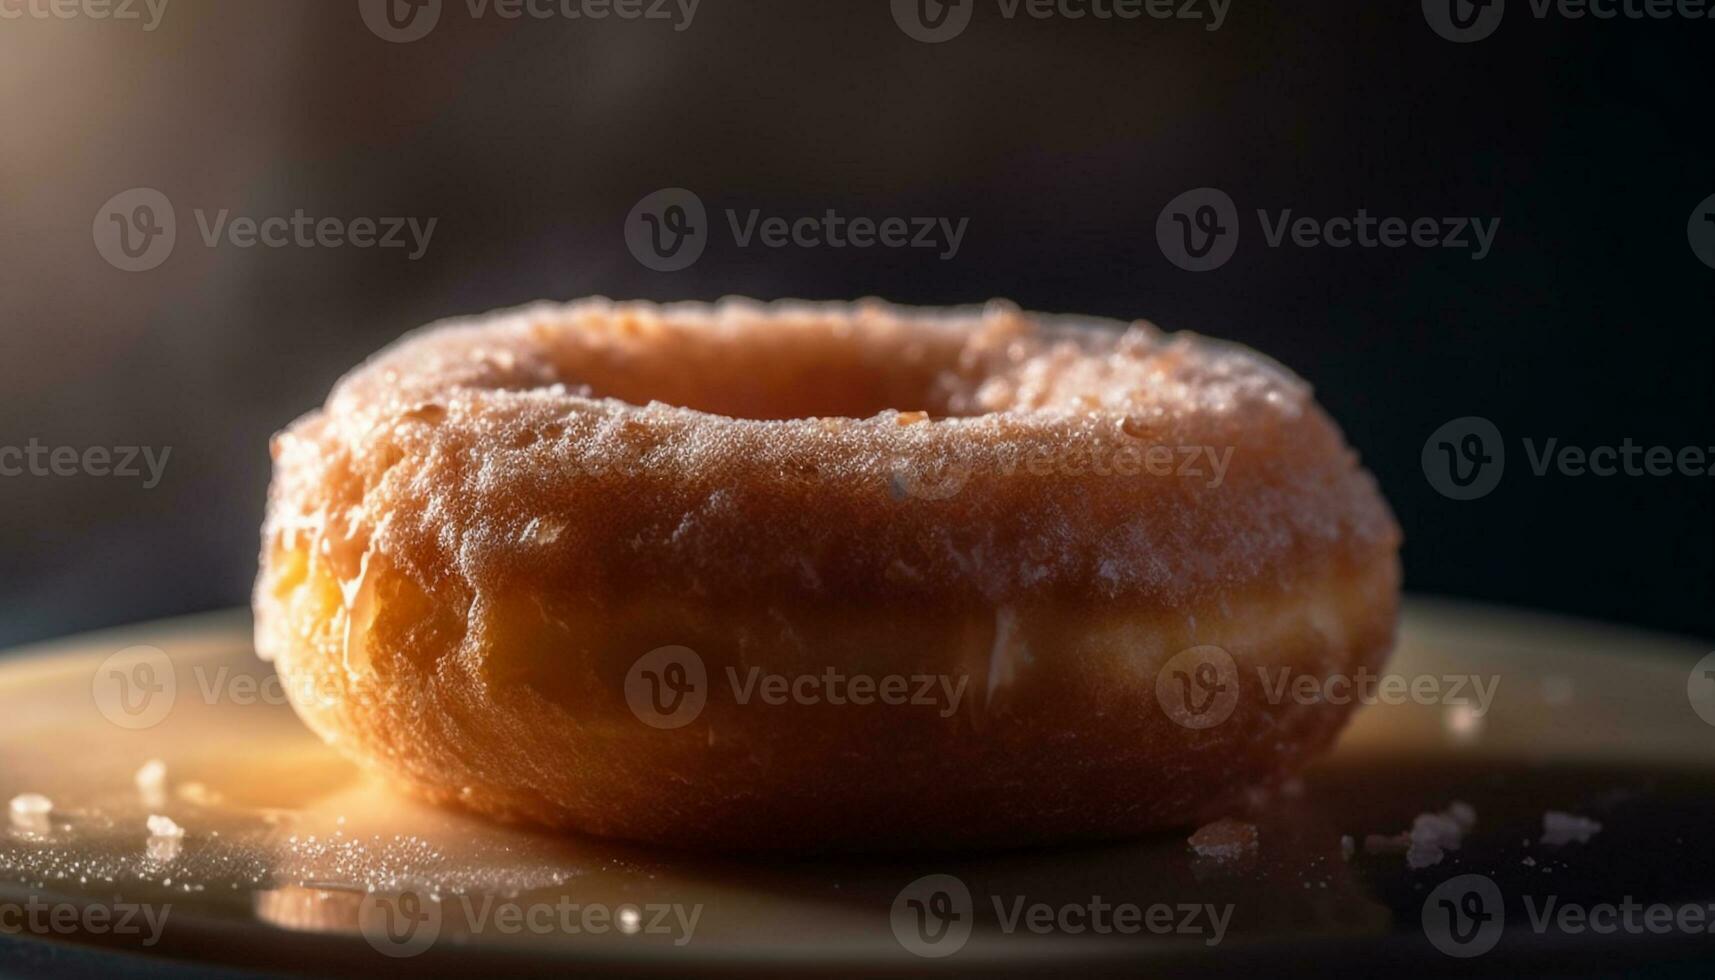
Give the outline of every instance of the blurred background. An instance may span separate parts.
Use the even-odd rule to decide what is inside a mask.
[[[254,571],[271,433],[320,401],[340,374],[406,330],[430,320],[547,298],[713,299],[725,294],[946,304],[1007,297],[1028,308],[1136,318],[1238,340],[1271,354],[1309,379],[1382,484],[1405,526],[1408,589],[1553,610],[1698,635],[1715,635],[1715,478],[1533,475],[1523,445],[1715,447],[1715,270],[1700,260],[1694,233],[1715,189],[1715,141],[1708,124],[1715,20],[1572,19],[1514,0],[1491,36],[1463,44],[1441,38],[1416,0],[1233,5],[1221,15],[1193,0],[1202,20],[1004,16],[1001,0],[927,1],[920,14],[971,13],[963,32],[939,44],[915,39],[886,0],[706,0],[662,5],[663,18],[627,17],[503,16],[507,3],[447,0],[421,36],[431,10],[399,0],[393,21],[359,0],[123,1],[139,20],[56,15],[50,0],[0,0],[0,447],[172,447],[158,480],[89,474],[0,477],[0,644],[245,602]],[[766,216],[940,217],[969,223],[958,251],[740,246],[727,227],[726,211]],[[1491,249],[1267,246],[1257,212],[1501,221]],[[208,245],[200,224],[235,218],[434,219],[426,248],[244,247],[237,227]],[[1421,459],[1431,432],[1464,415],[1490,419],[1506,441],[1506,477],[1481,499],[1454,501],[1431,486]],[[1207,273],[1179,269],[1157,244],[1156,221],[1173,198],[1201,186],[1225,191],[1243,226],[1232,260]],[[712,219],[704,254],[683,271],[657,272],[632,254],[623,231],[635,204],[666,187],[694,191]],[[114,213],[138,217],[136,188],[159,192],[177,223],[170,254],[114,260]]]

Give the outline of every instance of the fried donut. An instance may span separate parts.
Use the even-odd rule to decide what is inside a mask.
[[[1149,326],[1024,313],[1007,304],[938,312],[879,304],[623,304],[597,299],[437,324],[398,342],[340,381],[325,405],[279,434],[255,599],[257,651],[275,663],[296,710],[329,744],[423,796],[509,821],[693,848],[824,850],[984,847],[1127,835],[1194,824],[1251,789],[1286,778],[1334,740],[1351,707],[1281,696],[1268,680],[1288,672],[1319,680],[1379,667],[1394,641],[1400,533],[1375,484],[1299,378],[1247,348]]]

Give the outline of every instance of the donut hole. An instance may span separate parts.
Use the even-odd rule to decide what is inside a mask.
[[[972,414],[958,409],[972,385],[961,378],[964,332],[942,331],[945,336],[907,337],[898,331],[853,329],[852,324],[810,320],[794,324],[773,324],[764,329],[709,329],[706,324],[653,322],[645,333],[618,321],[605,330],[574,331],[550,353],[558,380],[598,398],[610,398],[641,406],[654,402],[737,419],[774,421],[813,418],[869,418],[886,411],[921,412],[935,418]]]

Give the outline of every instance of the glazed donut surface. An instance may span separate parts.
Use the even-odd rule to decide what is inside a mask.
[[[1300,379],[1246,348],[1148,327],[1023,313],[1007,305],[936,313],[871,303],[654,305],[589,300],[437,325],[402,340],[341,381],[326,404],[279,435],[256,601],[258,650],[277,664],[300,715],[342,751],[421,794],[502,818],[682,846],[803,849],[998,845],[1125,834],[1179,825],[1296,769],[1334,738],[1347,708],[1267,701],[1256,668],[1287,668],[1321,677],[1378,665],[1393,641],[1400,534],[1374,484]],[[1229,656],[1238,697],[1219,725],[1188,728],[1162,708],[1159,680],[1179,651],[1209,645]],[[702,670],[705,702],[681,727],[657,727],[636,706],[639,661],[664,648]],[[937,703],[833,703],[833,683],[939,680]],[[777,677],[791,693],[778,704],[760,699],[755,679]]]

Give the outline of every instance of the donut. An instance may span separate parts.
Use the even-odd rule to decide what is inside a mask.
[[[1352,710],[1348,700],[1281,696],[1303,676],[1317,682],[1379,668],[1395,640],[1401,534],[1376,485],[1301,379],[1250,349],[1146,324],[1027,313],[1007,303],[931,311],[877,302],[651,304],[594,299],[443,322],[407,336],[340,380],[324,405],[278,434],[254,605],[256,643],[308,727],[351,759],[422,797],[510,822],[696,850],[861,851],[1007,847],[1191,827],[1297,772],[1333,741]]]

